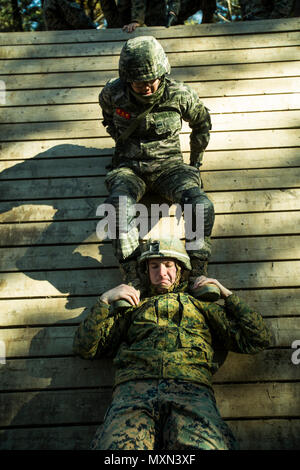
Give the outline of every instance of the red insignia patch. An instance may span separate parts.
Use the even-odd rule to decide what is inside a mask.
[[[117,108],[116,111],[117,114],[122,117],[126,119],[130,119],[131,117],[130,113],[129,113],[126,111],[120,108]]]

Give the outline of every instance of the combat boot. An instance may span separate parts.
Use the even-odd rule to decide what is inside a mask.
[[[220,291],[218,287],[213,284],[209,284],[193,289],[193,285],[197,277],[204,276],[208,277],[208,269],[207,271],[208,261],[206,260],[202,260],[195,257],[191,257],[192,270],[190,274],[189,281],[189,290],[195,298],[200,300],[214,302],[220,299]]]
[[[166,27],[168,28],[174,24],[175,22],[176,24],[177,19],[177,15],[175,13],[171,13],[171,11],[167,16],[166,23]]]
[[[135,288],[136,290],[140,291],[141,285],[140,277],[138,273],[138,265],[136,259],[130,259],[130,260],[120,263],[120,269],[124,283]],[[115,301],[112,305],[113,309],[119,309],[133,307],[130,303],[124,299],[119,299],[121,300]]]

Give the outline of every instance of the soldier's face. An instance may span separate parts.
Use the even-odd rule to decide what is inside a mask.
[[[149,271],[149,275],[151,284],[157,287],[162,291],[172,286],[176,279],[176,273],[177,271],[175,262],[171,259],[162,259],[164,260],[156,259],[150,259],[148,263]]]
[[[153,80],[147,81],[142,81],[132,82],[131,85],[133,90],[137,93],[143,95],[150,95],[156,92],[158,88],[160,83],[160,79],[158,78]]]

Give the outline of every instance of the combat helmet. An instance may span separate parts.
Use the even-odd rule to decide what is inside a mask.
[[[147,81],[162,77],[163,76],[170,73],[170,64],[163,48],[159,42],[153,36],[140,36],[128,40],[123,47],[120,55],[119,64],[119,77],[124,82],[143,81]]]
[[[141,271],[145,271],[145,264],[148,259],[157,258],[170,258],[174,259],[179,262],[181,266],[185,269],[189,271],[191,270],[191,266],[190,259],[185,248],[184,243],[180,239],[176,238],[164,238],[159,240],[154,240],[150,239],[145,242],[141,244],[141,254],[138,259]]]

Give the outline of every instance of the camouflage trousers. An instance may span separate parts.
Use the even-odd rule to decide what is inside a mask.
[[[192,216],[192,225],[195,226],[196,210],[196,205],[202,204],[203,210],[203,228],[204,240],[209,240],[199,249],[194,249],[194,254],[196,257],[199,250],[201,259],[207,259],[210,254],[209,241],[214,222],[214,209],[213,204],[201,188],[201,182],[199,170],[194,167],[179,161],[167,164],[162,166],[154,171],[140,171],[139,168],[121,167],[114,169],[107,174],[106,183],[109,192],[109,196],[104,203],[110,204],[115,208],[116,212],[117,237],[112,242],[116,258],[121,262],[134,255],[138,250],[140,234],[138,229],[135,224],[135,205],[144,195],[149,190],[154,194],[164,199],[170,203],[178,203],[182,210],[190,204]],[[127,220],[126,230],[121,237],[119,220],[121,212],[123,217]],[[188,226],[187,217],[183,217],[186,223],[186,231],[192,232],[191,227]],[[192,240],[192,236],[188,239]]]
[[[217,408],[215,398],[212,390],[206,386],[173,379],[155,380],[128,381],[116,387],[111,405],[106,414],[103,426],[97,431],[91,444],[91,450],[238,450],[238,445],[236,440],[227,424],[222,419]]]
[[[295,0],[240,0],[240,4],[242,12],[243,19],[247,20],[248,19],[273,19],[293,16],[293,12],[295,7]]]

